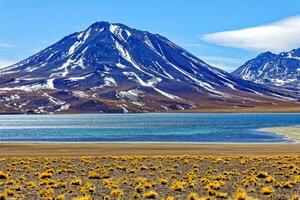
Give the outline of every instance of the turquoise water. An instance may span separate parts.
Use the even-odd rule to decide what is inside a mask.
[[[143,141],[147,142],[151,141],[162,142],[283,142],[290,142],[279,135],[257,131],[258,128],[281,126],[300,125],[300,114],[204,114],[187,113],[183,114],[94,114],[72,115],[0,115],[0,141],[36,141],[69,142],[103,142],[118,141],[122,142],[131,141]]]

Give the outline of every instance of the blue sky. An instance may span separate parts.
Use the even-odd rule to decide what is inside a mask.
[[[300,14],[300,0],[294,0],[208,0],[204,1],[194,0],[121,0],[56,0],[0,0],[0,67],[19,61],[39,51],[71,33],[83,30],[96,21],[105,21],[123,23],[134,28],[145,30],[163,35],[205,61],[227,71],[231,71],[262,51],[269,50],[276,52],[285,51],[293,48],[300,47]],[[269,33],[274,33],[271,37]]]

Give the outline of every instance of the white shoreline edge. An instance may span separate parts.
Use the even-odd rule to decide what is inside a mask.
[[[48,141],[0,141],[0,144],[165,144],[184,145],[211,145],[228,145],[232,144],[243,145],[247,145],[272,144],[291,144],[291,142],[160,142],[150,141],[148,142],[144,141],[138,142],[140,141],[131,141],[125,142],[121,141],[111,142],[87,142],[83,141],[75,142],[66,142]]]
[[[261,128],[257,129],[257,131],[266,132],[266,133],[270,133],[283,136],[283,138],[288,140],[291,141],[293,142],[291,143],[300,143],[300,125],[296,125],[294,126],[289,126],[273,127]],[[296,129],[296,132],[295,130],[291,131],[288,133],[285,132],[289,130],[289,129]],[[293,135],[295,134],[299,133],[299,138],[297,138]]]

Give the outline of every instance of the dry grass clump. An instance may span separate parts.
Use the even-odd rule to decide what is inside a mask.
[[[258,178],[267,178],[269,174],[267,173],[269,172],[259,172],[257,175]]]
[[[273,186],[266,186],[262,188],[261,193],[265,195],[269,195],[273,193],[274,191],[272,187]]]
[[[160,184],[165,185],[168,183],[168,180],[164,178],[159,178],[157,179]]]
[[[79,179],[75,179],[77,180],[71,180],[70,184],[73,185],[81,185],[81,180]]]
[[[8,174],[2,171],[0,171],[0,179],[7,179],[8,178]]]
[[[175,191],[182,191],[183,190],[186,183],[181,181],[174,181],[172,184],[171,189]]]
[[[115,189],[111,191],[111,196],[114,197],[121,197],[123,195],[123,191],[119,189]]]
[[[52,173],[46,172],[44,172],[40,174],[39,177],[40,179],[44,179],[51,178],[52,177]]]
[[[148,191],[143,194],[143,198],[148,199],[154,199],[158,197],[158,193],[152,190],[151,190],[149,191]]]
[[[98,172],[92,171],[90,172],[89,173],[88,178],[93,179],[101,179],[101,176]]]
[[[26,186],[30,188],[34,188],[36,185],[36,183],[32,181],[29,182],[28,183],[27,181]]]
[[[208,157],[184,155],[176,156],[115,156],[60,158],[51,157],[43,158],[0,158],[0,199],[54,199],[58,200],[69,199],[153,199],[170,200],[185,199],[189,200],[212,199],[250,200],[257,199],[289,199],[294,200],[299,199],[300,187],[300,156],[254,157],[231,156],[213,157]]]
[[[9,196],[4,192],[2,193],[0,193],[0,200],[4,200]]]
[[[248,196],[248,195],[244,189],[240,188],[239,187],[236,191],[236,193],[234,199],[237,200],[254,200],[256,199],[250,196]]]
[[[193,192],[191,193],[187,196],[186,200],[198,200],[199,198],[197,193]]]

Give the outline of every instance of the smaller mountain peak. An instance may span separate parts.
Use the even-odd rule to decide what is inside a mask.
[[[294,56],[300,56],[300,48],[296,48],[298,49],[294,49],[290,51],[290,55],[291,54]]]
[[[264,52],[258,55],[257,57],[263,57],[268,56],[272,56],[277,55],[269,51],[265,51],[267,52]]]
[[[260,54],[255,58],[258,59],[268,59],[266,60],[271,59],[272,59],[276,57],[277,55],[269,51],[267,51],[265,52]]]

